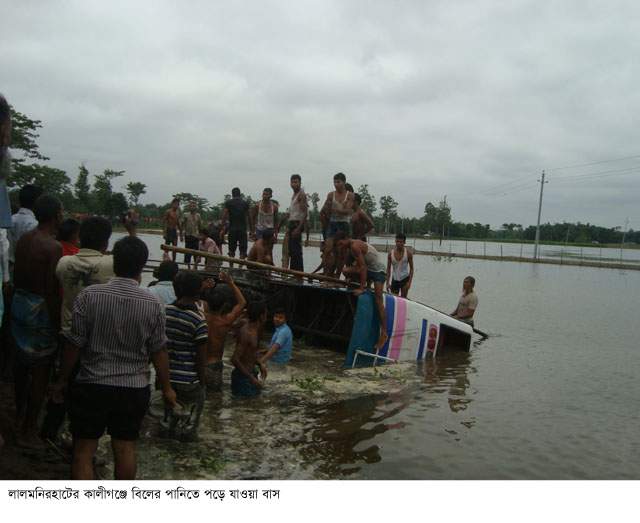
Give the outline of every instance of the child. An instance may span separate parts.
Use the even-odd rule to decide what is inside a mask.
[[[266,317],[266,307],[264,301],[256,301],[248,304],[247,309],[248,320],[238,330],[236,338],[236,347],[231,361],[234,366],[231,377],[231,390],[234,395],[244,397],[253,397],[259,395],[267,375],[266,367],[258,360],[259,334]],[[262,379],[258,381],[258,370]]]
[[[197,309],[196,302],[200,296],[202,282],[199,275],[181,270],[176,276],[173,284],[177,300],[173,304],[166,305],[166,328],[170,381],[175,392],[177,401],[181,409],[165,410],[165,421],[171,435],[187,441],[195,439],[201,413],[203,409],[205,396],[205,371],[207,352],[207,324],[205,318]]]
[[[199,232],[199,245],[198,250],[213,254],[221,255],[221,253],[213,239],[209,238],[209,233],[207,229],[201,228]],[[217,260],[209,258],[204,258],[204,266],[203,270],[208,271],[217,271],[222,263]],[[199,262],[199,257],[194,257],[194,270],[196,270]]]
[[[286,312],[284,308],[278,308],[274,311],[273,320],[275,330],[270,342],[268,351],[260,358],[260,363],[264,364],[270,360],[274,363],[283,365],[289,362],[291,358],[293,336],[290,328],[287,324]]]
[[[207,349],[206,384],[209,391],[221,392],[222,380],[224,346],[227,334],[236,320],[240,317],[246,305],[246,299],[231,277],[226,272],[221,272],[219,277],[220,283],[215,288],[207,291],[206,295],[208,310],[206,317],[209,334]]]

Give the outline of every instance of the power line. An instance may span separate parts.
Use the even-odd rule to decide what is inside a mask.
[[[576,175],[560,175],[553,178],[559,181],[566,181],[572,179],[579,179],[589,177],[604,177],[608,175],[614,175],[627,174],[635,172],[640,169],[640,165],[636,165],[636,166],[620,169],[588,173],[584,173]]]
[[[576,168],[602,164],[609,163],[631,159],[635,159],[640,158],[640,155],[636,155],[632,156],[618,158],[598,161],[581,164],[569,165],[570,166],[557,167],[549,169],[549,171],[555,171]]]

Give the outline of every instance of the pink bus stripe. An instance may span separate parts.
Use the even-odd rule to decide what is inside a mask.
[[[404,336],[406,330],[407,310],[407,301],[403,298],[396,297],[395,300],[396,307],[395,314],[395,319],[390,351],[390,357],[394,359],[398,359],[401,350]]]

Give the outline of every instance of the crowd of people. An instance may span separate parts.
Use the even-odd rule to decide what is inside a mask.
[[[109,252],[113,224],[105,218],[91,215],[80,222],[65,218],[61,201],[34,185],[24,185],[18,192],[19,210],[11,214],[6,185],[9,164],[10,110],[0,94],[0,267],[4,300],[0,296],[1,370],[11,369],[14,382],[17,444],[28,449],[60,444],[61,429],[68,418],[72,439],[72,478],[93,479],[94,459],[99,440],[106,431],[111,437],[116,479],[135,479],[136,470],[135,450],[143,418],[148,411],[152,387],[162,395],[166,411],[161,425],[168,435],[185,441],[196,438],[207,391],[220,392],[223,387],[224,351],[228,335],[233,331],[235,342],[230,380],[231,394],[251,398],[261,393],[270,367],[286,365],[291,357],[293,340],[285,309],[275,308],[270,319],[275,329],[269,344],[260,342],[268,316],[264,299],[245,295],[215,258],[202,253],[221,254],[226,237],[228,255],[273,266],[273,247],[284,228],[283,265],[294,271],[304,271],[302,236],[308,229],[309,205],[298,173],[290,177],[292,196],[287,211],[281,211],[270,188],[264,188],[261,199],[251,209],[238,188],[234,188],[215,230],[204,222],[194,201],[182,212],[177,198],[163,216],[165,244],[176,246],[184,242],[186,270],[178,268],[175,251],[159,264],[156,281],[146,288],[140,285],[150,251],[136,233],[137,213],[132,208],[123,221],[129,234],[116,241]],[[342,172],[333,176],[334,190],[329,192],[320,213],[323,235],[320,271],[336,278],[343,276],[356,284],[354,294],[362,294],[372,283],[380,321],[379,348],[387,340],[383,289],[407,297],[414,277],[413,255],[406,246],[406,237],[400,233],[386,259],[366,240],[374,225]],[[463,296],[453,315],[470,322],[477,304],[471,276],[465,279]],[[204,271],[198,271],[201,256]],[[207,276],[215,271],[216,279]]]

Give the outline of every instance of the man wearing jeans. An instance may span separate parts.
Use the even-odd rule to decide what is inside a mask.
[[[136,237],[125,237],[118,241],[113,248],[113,267],[115,275],[108,283],[89,286],[78,294],[73,306],[71,330],[65,335],[67,339],[60,376],[52,390],[53,401],[62,401],[62,393],[75,364],[79,361],[79,372],[70,389],[70,417],[74,446],[72,468],[72,479],[93,480],[93,459],[100,438],[106,429],[111,438],[114,461],[115,479],[136,479],[136,445],[142,420],[148,408],[150,395],[149,378],[149,359],[154,364],[166,404],[171,408],[175,407],[176,396],[170,384],[166,344],[164,307],[154,295],[139,287],[142,270],[148,258],[148,250],[143,241]]]

